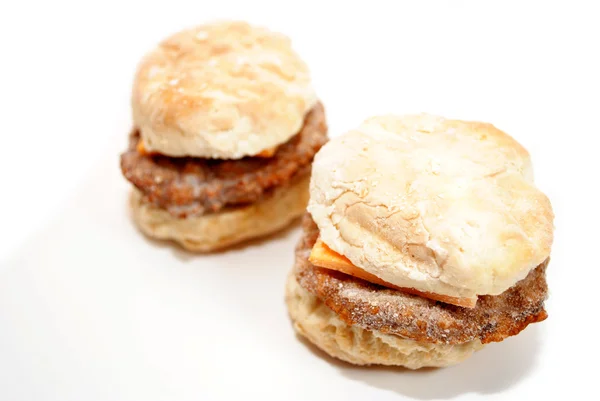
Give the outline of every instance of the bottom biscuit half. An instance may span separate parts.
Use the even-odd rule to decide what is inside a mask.
[[[288,276],[286,287],[286,302],[291,319],[297,332],[331,356],[356,365],[377,365],[402,366],[411,369],[416,369],[424,367],[443,367],[456,364],[466,359],[476,351],[484,347],[479,339],[456,345],[423,343],[378,331],[370,331],[357,326],[350,326],[343,321],[319,299],[300,286],[293,273]]]
[[[234,245],[244,241],[273,233],[285,227],[304,213],[309,197],[308,187],[309,183],[308,175],[290,184],[275,190],[272,195],[247,206],[225,209],[219,212],[195,217],[179,218],[173,216],[165,210],[144,202],[139,191],[134,190],[130,198],[133,220],[142,232],[152,238],[175,241],[187,250],[197,252],[210,252]]]

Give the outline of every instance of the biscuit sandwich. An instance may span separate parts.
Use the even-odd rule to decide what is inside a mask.
[[[448,366],[460,362],[489,342],[499,342],[522,331],[530,324],[547,319],[544,303],[547,296],[545,272],[553,239],[553,212],[548,198],[534,185],[532,168],[528,152],[511,137],[490,124],[454,120],[423,114],[403,116],[381,116],[368,119],[358,128],[330,141],[318,152],[313,165],[308,212],[303,221],[303,235],[296,249],[295,265],[286,285],[286,303],[296,331],[329,355],[357,365],[375,364],[404,366],[411,369]]]
[[[166,39],[144,57],[138,67],[133,86],[132,101],[134,128],[130,136],[128,149],[121,155],[121,171],[134,188],[130,201],[135,222],[142,232],[151,237],[175,241],[190,251],[208,252],[277,231],[304,213],[307,204],[310,169],[315,154],[325,142],[327,131],[324,110],[312,87],[308,68],[294,51],[288,38],[280,34],[242,22],[216,22],[180,32]]]

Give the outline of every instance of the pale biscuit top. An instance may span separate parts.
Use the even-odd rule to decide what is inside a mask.
[[[329,142],[316,154],[311,182],[311,198],[308,209],[319,228],[322,240],[333,250],[345,256],[355,265],[390,283],[423,291],[459,297],[501,293],[523,278],[549,256],[553,237],[553,212],[548,198],[534,186],[532,168],[527,151],[511,137],[489,124],[454,120],[424,114],[420,115],[375,117],[365,121],[359,128]]]
[[[163,41],[158,47],[145,56],[138,67],[132,94],[133,120],[140,130],[145,149],[171,156],[192,156],[208,158],[234,159],[256,154],[285,142],[298,132],[308,111],[316,104],[317,98],[311,84],[308,68],[293,50],[289,39],[283,35],[242,22],[216,22],[180,32]]]

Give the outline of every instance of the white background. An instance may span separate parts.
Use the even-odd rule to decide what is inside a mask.
[[[3,2],[0,6],[0,212],[0,400],[395,399],[402,397],[420,399],[539,399],[555,396],[586,400],[597,396],[598,326],[596,300],[600,266],[596,253],[599,239],[600,27],[596,2],[436,2],[214,1],[114,2]],[[463,364],[453,368],[415,372],[383,368],[354,368],[328,359],[293,336],[283,303],[283,285],[299,230],[294,228],[263,242],[206,257],[191,256],[172,247],[143,239],[130,224],[125,207],[128,186],[118,171],[118,154],[125,146],[130,123],[129,92],[136,61],[160,39],[178,29],[216,18],[243,18],[286,33],[312,69],[315,86],[327,110],[331,135],[338,135],[373,114],[427,111],[452,117],[490,121],[519,140],[532,154],[538,186],[550,196],[556,215],[556,235],[548,277],[552,296],[547,304],[549,319],[502,343],[491,345]]]

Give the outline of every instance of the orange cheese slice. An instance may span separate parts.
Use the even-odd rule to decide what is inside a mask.
[[[136,149],[138,153],[144,156],[149,156],[157,154],[156,152],[151,151],[147,150],[144,144],[144,142],[140,139],[137,144]]]
[[[466,298],[461,298],[421,291],[411,288],[400,287],[387,282],[368,272],[354,265],[344,256],[332,251],[319,237],[313,248],[309,257],[309,261],[314,265],[319,267],[337,271],[356,277],[369,282],[407,293],[458,306],[469,308],[475,308],[478,297]]]
[[[262,150],[261,152],[255,155],[255,157],[268,158],[273,157],[276,152],[278,147],[276,146],[274,147]]]

